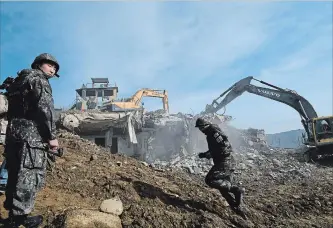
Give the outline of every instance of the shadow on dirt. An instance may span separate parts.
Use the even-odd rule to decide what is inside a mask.
[[[219,209],[213,210],[212,209],[207,207],[204,203],[195,201],[193,200],[185,200],[178,198],[180,197],[175,196],[165,193],[162,189],[146,183],[139,181],[133,181],[133,186],[136,191],[140,197],[143,197],[152,199],[159,198],[164,204],[171,205],[175,206],[179,208],[184,209],[190,212],[194,212],[200,210],[201,210],[216,214],[216,215],[221,216],[218,212]]]
[[[65,214],[58,214],[60,215],[55,215],[55,216],[51,218],[51,221],[48,217],[46,220],[47,220],[47,225],[44,226],[44,228],[61,228],[65,227]]]

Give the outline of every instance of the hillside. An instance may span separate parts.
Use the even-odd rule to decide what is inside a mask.
[[[283,132],[272,134],[266,134],[266,138],[268,145],[272,146],[270,147],[285,148],[298,148],[302,143],[301,138],[302,140],[302,133],[304,133],[306,132],[302,129],[296,129],[298,130],[294,130]]]
[[[47,228],[74,227],[196,227],[327,227],[333,223],[333,188],[333,169],[300,162],[285,150],[276,151],[269,148],[259,150],[248,147],[241,147],[236,154],[239,162],[238,167],[238,179],[246,189],[247,221],[237,215],[228,208],[218,191],[209,188],[203,183],[205,171],[211,166],[207,162],[197,163],[196,156],[182,160],[184,164],[180,166],[170,163],[165,165],[147,164],[126,156],[110,154],[94,144],[66,132],[59,132],[60,143],[66,148],[66,153],[63,158],[58,158],[52,172],[48,172],[47,185],[38,196],[34,213],[41,213],[47,218],[43,227]],[[87,226],[80,225],[74,226],[65,225],[71,210],[86,209],[97,212],[102,201],[113,197],[119,197],[123,203],[124,210],[120,216],[121,225],[107,226],[100,223],[92,222]],[[200,167],[200,172],[192,172],[183,165]],[[6,211],[1,207],[0,212],[3,218],[7,216]],[[78,219],[78,223],[83,223],[84,219]],[[0,196],[3,202],[5,196]]]

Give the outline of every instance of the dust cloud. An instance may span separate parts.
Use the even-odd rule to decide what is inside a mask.
[[[208,151],[208,147],[205,134],[204,134],[195,127],[195,122],[198,116],[187,116],[182,114],[178,114],[172,118],[168,117],[158,123],[154,119],[154,128],[151,128],[147,141],[147,150],[144,160],[149,163],[155,162],[156,160],[168,162],[177,159],[184,159],[188,157],[195,156],[199,153]],[[238,148],[246,143],[241,135],[240,131],[230,125],[226,122],[221,121],[219,118],[211,118],[210,122],[219,126],[225,133],[228,137],[233,148]]]

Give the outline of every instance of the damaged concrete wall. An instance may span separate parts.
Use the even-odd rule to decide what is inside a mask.
[[[134,112],[126,113],[115,113],[95,112],[91,113],[87,112],[81,113],[68,113],[60,116],[60,120],[63,120],[63,125],[67,123],[67,129],[70,124],[73,130],[83,137],[92,141],[99,137],[104,137],[105,141],[104,145],[109,151],[135,157],[146,162],[151,163],[157,160],[168,161],[178,157],[186,157],[200,152],[204,152],[208,150],[206,136],[199,131],[195,126],[195,122],[198,116],[187,115],[179,113],[177,114],[168,114],[161,110],[139,114]],[[229,137],[233,147],[238,147],[252,143],[262,146],[264,141],[264,131],[261,130],[251,129],[241,131],[233,128],[226,123],[232,119],[227,116],[220,116],[216,115],[207,115],[204,117],[211,122],[220,126],[226,133]]]
[[[185,156],[188,152],[189,134],[188,130],[187,119],[185,115],[177,114],[178,115],[167,114],[161,111],[156,111],[154,112],[150,112],[145,114],[144,119],[144,131],[149,133],[145,135],[146,144],[144,150],[147,150],[144,154],[144,160],[148,162],[152,162],[157,159],[168,160],[173,159],[171,158],[180,154]]]
[[[60,109],[56,110],[57,127],[63,128],[97,144],[106,148],[113,153],[121,153],[129,156],[133,156],[152,163],[155,159],[168,160],[178,156],[184,157],[192,154],[207,150],[207,144],[204,135],[194,127],[196,118],[194,116],[181,114],[168,114],[163,110],[159,110],[152,112],[143,113],[138,111],[120,112],[110,112],[98,110],[91,110],[87,111],[73,110],[64,111]],[[4,142],[4,137],[6,129],[6,121],[0,122],[1,132],[1,138]],[[215,114],[211,119],[212,122],[222,122]],[[0,104],[6,104],[6,100],[0,99]]]
[[[150,163],[158,161],[179,161],[187,157],[196,156],[200,152],[204,152],[208,150],[208,144],[207,146],[206,136],[195,127],[195,121],[198,116],[191,116],[180,114],[176,114],[178,120],[169,116],[159,117],[156,121],[165,123],[154,128],[155,130],[151,136],[151,140],[149,143],[146,157],[146,161]],[[232,118],[216,115],[208,115],[203,118],[205,118],[214,124],[217,124],[225,133],[228,137],[232,145],[235,150],[241,150],[245,147],[252,146],[252,148],[260,150],[263,149],[269,149],[265,137],[265,132],[261,129],[251,129],[253,128],[242,130],[232,127],[229,123]],[[166,123],[168,123],[167,118],[174,122],[168,126]],[[164,117],[163,121],[157,120]]]
[[[131,144],[137,144],[137,138],[135,132],[140,126],[140,112],[103,112],[99,110],[80,111],[74,110],[60,113],[58,124],[60,128],[63,128],[79,135],[84,138],[94,141],[100,145],[102,145],[114,153],[121,152],[130,156],[134,153]]]

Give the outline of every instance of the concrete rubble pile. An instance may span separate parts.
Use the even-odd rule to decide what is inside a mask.
[[[150,112],[135,111],[123,112],[104,112],[96,110],[88,111],[84,112],[80,111],[71,110],[60,113],[58,123],[58,127],[79,135],[84,138],[92,140],[95,137],[103,137],[108,138],[105,143],[105,147],[111,147],[110,151],[113,152],[110,138],[118,137],[118,149],[120,153],[135,157],[148,163],[152,163],[158,160],[168,161],[178,157],[188,156],[196,152],[197,145],[204,143],[198,141],[198,137],[201,137],[200,132],[194,128],[196,117],[180,113],[176,114],[168,114],[161,110]],[[214,115],[206,116],[213,121],[215,120],[219,123],[228,120],[228,117]]]
[[[92,153],[105,152],[105,150],[103,150],[103,147],[101,147],[90,141],[82,138],[79,136],[65,130],[59,130],[57,136],[63,141],[65,141],[70,144],[70,146],[76,149],[77,149],[78,152],[83,153]]]
[[[239,179],[257,180],[265,178],[272,181],[285,181],[299,179],[310,176],[312,171],[316,168],[314,165],[300,161],[301,155],[294,150],[270,148],[265,140],[265,134],[263,130],[252,129],[242,130],[238,130],[226,124],[220,124],[221,128],[227,133],[235,151],[234,159],[235,157],[236,172],[241,178]],[[183,157],[179,156],[169,161],[156,160],[151,166],[161,169],[175,170],[173,169],[184,169],[190,173],[205,176],[213,164],[212,160],[202,159],[198,158],[198,153],[207,151],[207,149],[202,146],[196,153]],[[203,135],[201,140],[205,141],[205,137]]]
[[[57,123],[59,127],[75,134],[82,138],[88,134],[97,135],[104,131],[107,138],[117,136],[115,131],[121,132],[120,139],[118,142],[119,153],[132,156],[151,164],[153,166],[163,168],[179,168],[184,169],[193,174],[205,175],[212,165],[212,161],[198,158],[197,154],[208,150],[205,135],[198,131],[195,127],[196,116],[181,113],[175,114],[168,114],[161,110],[150,112],[133,111],[129,112],[104,112],[97,110],[91,110],[86,112],[70,110],[60,113]],[[294,178],[308,176],[311,174],[312,165],[305,163],[300,163],[298,153],[293,153],[289,150],[270,148],[267,144],[264,131],[255,129],[240,130],[232,127],[228,123],[232,118],[228,116],[212,115],[206,115],[205,118],[220,126],[227,134],[235,150],[235,157],[237,164],[237,172],[244,176],[251,176],[251,178],[267,177],[272,180]],[[2,120],[0,123],[1,127],[1,133],[5,133],[6,121]],[[129,147],[133,148],[133,153],[126,151]],[[106,150],[109,146],[112,153],[112,147],[105,143]],[[4,134],[1,134],[2,139],[4,142]],[[124,141],[120,141],[123,137]]]
[[[150,163],[154,162],[158,159],[168,161],[178,157],[188,156],[196,152],[196,149],[200,147],[199,144],[204,144],[204,142],[198,141],[198,137],[201,137],[199,133],[194,127],[196,117],[180,113],[176,114],[168,114],[163,110],[159,110],[151,112],[145,112],[142,110],[136,110],[121,112],[112,111],[110,112],[96,109],[87,111],[75,110],[55,110],[57,128],[64,129],[81,137],[94,142],[99,141],[98,145],[103,146],[113,153],[121,153],[132,156]],[[0,117],[0,140],[3,145],[4,142],[7,123],[6,119]],[[6,114],[7,110],[7,101],[5,96],[0,96],[0,114]],[[216,115],[207,116],[208,119],[215,120],[219,123],[225,121],[229,120],[227,116],[219,117]]]
[[[145,113],[144,117],[143,128],[152,130],[148,142],[148,150],[146,153],[144,160],[149,163],[154,163],[157,161],[165,161],[176,160],[181,158],[190,156],[195,153],[199,147],[199,145],[204,143],[198,139],[202,138],[199,131],[195,127],[195,121],[197,117],[192,115],[179,113],[177,114],[167,114],[162,111],[151,112]],[[229,117],[225,116],[211,115],[205,117],[211,121],[220,123],[229,120]]]
[[[149,163],[153,162],[157,159],[168,160],[172,159],[173,156],[184,156],[190,153],[190,149],[188,148],[189,140],[188,122],[191,117],[189,116],[179,114],[177,115],[170,115],[165,113],[161,110],[162,111],[148,112],[144,114],[143,121],[143,127],[146,132],[150,132],[147,141],[147,150],[145,153],[143,160]]]

